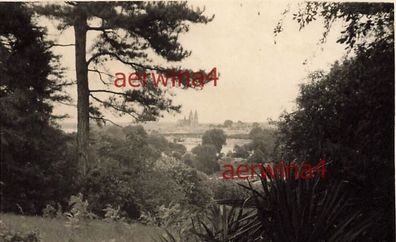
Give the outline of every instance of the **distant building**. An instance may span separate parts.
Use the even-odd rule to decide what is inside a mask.
[[[198,126],[198,114],[196,110],[195,111],[194,116],[192,111],[190,111],[188,119],[184,115],[184,119],[181,119],[177,122],[179,126],[183,126],[194,127]]]
[[[193,121],[193,126],[197,126],[198,124],[198,114],[196,110],[195,111]]]

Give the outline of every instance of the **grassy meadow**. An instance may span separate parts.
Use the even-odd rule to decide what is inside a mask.
[[[1,228],[5,227],[10,231],[24,233],[38,230],[40,239],[44,242],[125,242],[150,242],[155,241],[156,236],[159,232],[157,228],[145,226],[139,223],[129,224],[118,222],[107,222],[99,220],[92,220],[80,223],[79,227],[73,228],[66,226],[66,220],[61,218],[49,218],[25,216],[10,214],[0,214]]]

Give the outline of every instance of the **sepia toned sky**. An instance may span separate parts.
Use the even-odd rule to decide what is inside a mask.
[[[276,120],[284,110],[292,110],[294,106],[294,100],[298,93],[298,85],[304,82],[304,77],[311,71],[319,69],[328,70],[332,63],[347,54],[344,46],[335,43],[342,27],[341,23],[335,23],[328,37],[327,43],[322,45],[318,44],[324,30],[322,19],[317,21],[300,31],[297,24],[291,18],[290,14],[284,19],[284,31],[277,36],[275,45],[274,29],[288,3],[281,1],[266,1],[262,0],[242,1],[193,1],[189,3],[193,6],[206,8],[207,16],[215,14],[214,20],[206,25],[202,24],[191,25],[190,31],[182,36],[180,40],[185,49],[192,51],[192,55],[179,64],[185,67],[195,69],[205,69],[210,70],[215,66],[220,74],[217,87],[207,86],[201,91],[173,89],[175,94],[174,103],[182,105],[182,114],[168,114],[159,121],[175,121],[188,114],[190,110],[198,110],[200,122],[207,123],[222,123],[225,119],[238,120],[246,122],[266,122],[269,118]],[[68,69],[66,75],[71,79],[75,78],[74,55],[73,47],[57,47],[54,52],[62,55],[62,65]],[[48,27],[51,39],[57,39],[59,43],[66,44],[74,42],[72,29],[64,31],[60,36],[54,29],[53,24],[47,20],[43,20],[39,23]],[[61,114],[68,113],[71,117],[64,122],[72,122],[76,120],[76,107],[61,105],[56,105],[54,113]],[[127,122],[130,118],[114,116],[112,113],[106,112],[109,118],[116,122]],[[114,73],[119,71],[132,72],[124,67],[112,63],[109,67]],[[101,85],[93,73],[90,77],[90,88],[95,89]],[[76,86],[67,89],[76,103]],[[165,63],[158,57],[154,56],[154,61],[158,63]],[[291,5],[292,9],[298,7],[295,1]],[[95,37],[90,35],[89,40]]]

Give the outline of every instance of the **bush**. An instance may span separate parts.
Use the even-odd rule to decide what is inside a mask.
[[[231,180],[223,180],[214,179],[210,180],[210,186],[214,194],[214,199],[217,200],[240,199],[245,199],[249,196],[249,192],[241,186],[236,182]]]
[[[156,168],[160,173],[165,174],[174,181],[184,194],[184,204],[194,206],[198,208],[205,208],[209,204],[210,204],[213,198],[213,194],[209,186],[209,180],[207,176],[203,173],[196,170],[192,168],[180,161],[170,157],[161,159],[156,163]]]
[[[139,207],[140,211],[153,214],[154,217],[158,212],[159,207],[163,205],[168,206],[172,203],[183,203],[186,199],[186,195],[181,186],[170,176],[164,172],[155,170],[148,172],[134,183],[136,201]]]
[[[131,219],[138,219],[143,212],[151,214],[154,216],[158,213],[158,208],[162,205],[168,206],[172,202],[181,203],[186,200],[185,190],[170,176],[163,171],[153,170],[147,170],[141,175],[136,175],[126,169],[120,168],[114,168],[110,170],[98,168],[89,173],[82,184],[81,192],[87,197],[92,212],[101,217],[105,216],[107,207],[119,208],[119,215]]]
[[[23,143],[16,145],[1,147],[2,155],[0,165],[3,171],[1,179],[1,207],[2,211],[39,215],[48,203],[59,203],[63,206],[67,205],[68,198],[75,192],[75,184],[77,172],[77,165],[75,157],[73,136],[65,134],[56,128],[48,127],[42,129],[40,134],[37,140],[27,140]]]
[[[90,205],[90,208],[94,214],[102,217],[106,214],[104,210],[108,204],[114,207],[119,206],[124,213],[130,218],[137,218],[141,215],[135,199],[135,193],[131,173],[119,169],[107,170],[98,168],[90,172],[82,183],[81,191],[86,197]]]

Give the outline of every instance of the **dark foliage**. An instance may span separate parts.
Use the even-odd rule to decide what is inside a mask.
[[[252,191],[252,195],[253,205],[258,213],[254,220],[259,221],[256,225],[258,231],[263,232],[262,236],[267,238],[274,242],[293,241],[299,242],[308,241],[346,241],[356,241],[360,235],[364,235],[366,230],[374,223],[376,215],[364,216],[361,210],[354,205],[343,182],[339,182],[328,184],[325,189],[320,189],[320,179],[305,180],[301,179],[280,179],[269,181],[265,179],[261,179],[261,188],[253,188],[251,184],[246,188]]]
[[[199,239],[199,241],[208,242],[244,242],[263,241],[263,237],[261,235],[261,231],[255,229],[254,227],[257,222],[254,218],[256,217],[256,210],[240,208],[234,206],[230,207],[222,205],[212,205],[204,216],[198,217],[192,220],[193,226],[192,231]],[[243,202],[241,202],[239,206],[244,207]]]
[[[73,161],[74,148],[71,136],[66,135],[51,125],[53,119],[51,101],[60,101],[68,99],[59,93],[63,84],[58,79],[62,77],[61,69],[56,65],[57,59],[48,49],[49,43],[44,40],[45,32],[41,29],[36,27],[31,20],[31,14],[23,4],[9,3],[3,3],[0,9],[0,17],[2,21],[0,25],[0,95],[1,167],[1,210],[37,214],[51,201],[65,203],[72,190],[73,176],[76,170]]]
[[[233,154],[234,157],[242,158],[246,158],[248,162],[253,163],[263,163],[271,161],[274,159],[274,155],[273,155],[275,143],[276,142],[275,131],[273,128],[263,128],[258,126],[258,124],[254,124],[251,130],[248,135],[248,137],[252,141],[242,146],[237,145],[234,147]]]
[[[205,131],[205,132],[202,137],[202,145],[212,145],[216,148],[216,152],[219,153],[221,152],[222,146],[226,144],[226,136],[223,130],[221,129],[213,129]]]
[[[350,242],[368,234],[368,229],[379,220],[378,213],[367,215],[355,204],[352,196],[348,195],[347,183],[339,182],[329,184],[323,189],[319,179],[304,180],[300,179],[285,179],[269,180],[265,179],[246,185],[240,184],[252,194],[246,199],[231,199],[219,201],[220,205],[214,207],[208,212],[207,217],[195,218],[193,230],[201,241],[220,242],[259,242],[271,241],[276,242],[293,241],[297,242],[316,241],[336,242],[341,241]]]
[[[133,189],[134,180],[132,174],[126,170],[116,169],[111,170],[99,169],[95,169],[89,173],[85,179],[82,182],[81,193],[85,194],[93,213],[99,216],[103,217],[105,213],[104,209],[106,205],[110,205],[114,208],[119,207],[123,214],[120,214],[124,217],[135,219],[140,218],[140,211],[136,203],[135,192]]]
[[[307,2],[292,16],[303,28],[318,17],[325,19],[324,42],[334,20],[343,20],[345,28],[341,31],[338,43],[344,44],[349,51],[354,51],[354,56],[334,64],[329,73],[315,72],[309,76],[311,82],[301,86],[300,95],[297,100],[297,111],[283,115],[279,124],[280,137],[279,141],[281,157],[313,162],[322,157],[332,164],[329,167],[329,181],[347,180],[350,185],[348,189],[360,210],[367,216],[376,212],[379,219],[362,239],[366,241],[394,241],[394,210],[394,81],[394,5],[390,3],[353,3]],[[274,32],[281,32],[282,28],[277,28]]]
[[[195,156],[192,161],[192,166],[198,170],[199,170],[207,174],[212,174],[220,170],[219,164],[217,162],[217,150],[215,146],[213,145],[206,144],[204,145],[199,145],[193,148],[192,152]]]
[[[325,43],[333,23],[339,20],[343,21],[345,27],[341,30],[339,39],[336,42],[343,44],[350,50],[356,47],[367,47],[376,42],[393,42],[394,26],[394,5],[391,3],[357,2],[347,2],[343,3],[331,2],[321,2],[309,1],[300,5],[299,9],[292,14],[295,21],[298,22],[300,30],[308,25],[312,22],[322,18],[324,23],[324,31],[320,43]],[[283,31],[283,17],[274,30],[275,36]],[[289,11],[287,8],[282,15],[285,17]]]
[[[370,211],[382,211],[381,220],[377,223],[378,228],[372,231],[390,239],[393,233],[393,220],[394,188],[394,139],[393,135],[394,127],[394,47],[385,42],[379,42],[366,49],[360,49],[355,58],[344,60],[342,64],[336,63],[332,68],[329,74],[317,73],[311,75],[312,83],[301,86],[301,94],[297,100],[298,110],[283,116],[279,126],[281,148],[283,156],[312,162],[322,158],[331,163],[329,174],[329,179],[347,179],[352,185],[351,192],[355,194],[360,202],[361,208]],[[373,235],[375,241],[379,235]]]

